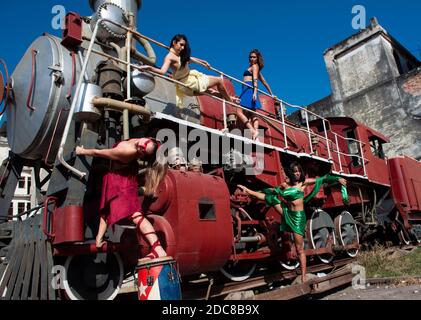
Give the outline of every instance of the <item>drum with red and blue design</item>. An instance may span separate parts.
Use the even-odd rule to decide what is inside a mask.
[[[176,261],[171,257],[165,257],[152,260],[147,260],[139,263],[136,269],[138,288],[138,296],[139,300],[181,300],[180,276],[179,275]]]

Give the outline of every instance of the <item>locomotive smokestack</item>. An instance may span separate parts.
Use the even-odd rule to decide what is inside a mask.
[[[92,16],[91,29],[93,31],[98,20],[104,18],[123,26],[128,27],[128,22],[127,18],[129,13],[134,15],[133,25],[136,29],[137,23],[137,14],[141,6],[141,0],[89,0],[89,4],[94,11],[94,15]],[[98,33],[97,38],[104,42],[111,40],[115,42],[124,39],[126,31],[113,24],[108,22],[102,22]]]
[[[132,12],[137,18],[137,14],[141,7],[142,1],[143,0],[89,0],[90,7],[92,8],[94,12],[97,12],[98,8],[105,3],[111,3],[116,5],[120,7],[127,13],[128,12]]]

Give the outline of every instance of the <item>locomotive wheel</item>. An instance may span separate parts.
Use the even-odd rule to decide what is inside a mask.
[[[312,249],[318,249],[327,247],[329,242],[329,238],[333,240],[333,244],[336,244],[335,233],[334,229],[334,224],[331,218],[327,213],[320,209],[314,211],[309,222],[308,233]],[[329,254],[322,254],[317,256],[322,263],[329,264],[333,259],[333,255]]]
[[[300,265],[300,264],[299,260],[294,259],[284,260],[280,259],[279,262],[284,269],[291,271],[296,270]],[[294,245],[294,238],[293,234],[290,234],[290,240],[293,245]],[[280,245],[282,245],[282,237],[278,239],[279,246]]]
[[[300,265],[299,261],[297,260],[289,260],[285,261],[279,261],[282,267],[286,269],[287,270],[292,271],[297,269]]]
[[[223,275],[230,280],[236,282],[240,282],[249,279],[254,272],[256,268],[257,264],[247,261],[240,261],[238,262],[229,262],[222,268],[220,270]]]
[[[335,218],[335,228],[339,241],[342,246],[345,246],[357,243],[359,244],[359,235],[357,226],[355,221],[352,215],[349,212],[345,211]],[[352,258],[356,257],[358,253],[358,249],[351,249],[346,251],[347,255]]]
[[[412,229],[411,231],[412,237],[414,238],[414,242],[415,241],[419,244],[421,244],[421,236]]]
[[[405,228],[404,224],[399,220],[396,220],[397,225],[399,226],[400,230],[398,234],[398,237],[402,245],[409,245],[411,242],[410,236],[408,232]]]
[[[117,253],[111,254],[100,253],[100,254],[81,256],[74,256],[68,257],[65,263],[65,273],[63,282],[66,293],[71,300],[113,300],[119,292],[123,281],[123,265],[120,257]]]

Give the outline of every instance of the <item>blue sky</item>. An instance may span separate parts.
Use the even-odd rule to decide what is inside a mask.
[[[415,0],[354,0],[287,1],[269,0],[217,0],[209,1],[185,0],[181,1],[167,0],[144,0],[138,19],[139,30],[145,34],[167,44],[174,34],[183,33],[187,35],[191,43],[193,55],[209,61],[216,68],[238,78],[240,78],[248,63],[248,53],[251,48],[258,48],[263,52],[266,62],[266,68],[262,71],[277,96],[293,104],[305,105],[316,101],[330,94],[330,85],[323,58],[323,51],[358,31],[352,29],[352,8],[356,5],[364,5],[368,24],[370,17],[376,16],[383,27],[415,55],[421,59],[420,19],[421,1]],[[62,5],[69,11],[76,11],[83,15],[91,15],[88,0],[44,0],[34,1],[25,0],[21,1],[0,1],[0,16],[2,23],[2,38],[0,42],[0,56],[7,61],[9,67],[12,71],[32,41],[45,32],[58,35],[62,33],[52,28],[53,6]],[[158,61],[162,62],[165,52],[157,49]]]

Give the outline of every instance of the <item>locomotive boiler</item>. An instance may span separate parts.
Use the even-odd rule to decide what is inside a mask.
[[[289,270],[299,268],[297,254],[290,234],[280,234],[279,218],[273,209],[251,199],[236,188],[240,183],[257,189],[278,186],[286,180],[283,167],[292,161],[300,161],[309,177],[319,177],[331,172],[348,179],[349,204],[341,202],[339,185],[324,186],[307,209],[306,255],[322,263],[329,263],[338,256],[356,257],[362,243],[381,236],[407,243],[421,239],[420,180],[421,166],[418,161],[405,157],[386,159],[381,148],[388,138],[350,118],[311,119],[306,109],[303,125],[288,122],[284,114],[284,102],[262,94],[260,98],[263,110],[258,112],[263,134],[259,142],[249,139],[236,119],[236,106],[209,94],[184,98],[182,109],[176,105],[176,83],[171,77],[138,71],[140,64],[156,65],[156,57],[152,44],[161,44],[141,34],[137,28],[137,13],[141,6],[141,0],[89,0],[93,16],[83,17],[73,12],[68,13],[61,38],[45,34],[34,40],[10,76],[6,76],[0,92],[7,115],[7,137],[11,152],[0,168],[0,296],[9,299],[26,299],[30,298],[113,299],[133,276],[137,261],[148,252],[148,245],[136,236],[135,225],[120,224],[107,231],[108,241],[104,248],[96,248],[94,239],[98,229],[101,180],[108,167],[108,161],[75,156],[75,148],[79,145],[89,148],[111,148],[116,142],[133,137],[156,137],[171,131],[176,139],[167,145],[168,162],[171,168],[154,199],[140,197],[142,206],[166,250],[177,261],[181,277],[195,277],[205,273],[221,273],[231,281],[242,281],[252,276],[258,266],[272,262]],[[18,216],[8,216],[8,209],[23,166],[33,167],[39,206]],[[187,170],[194,160],[189,156],[199,138],[207,142],[201,150],[199,170]],[[225,77],[225,84],[230,94],[235,95],[233,83]],[[63,276],[62,285],[55,285],[58,274]]]

